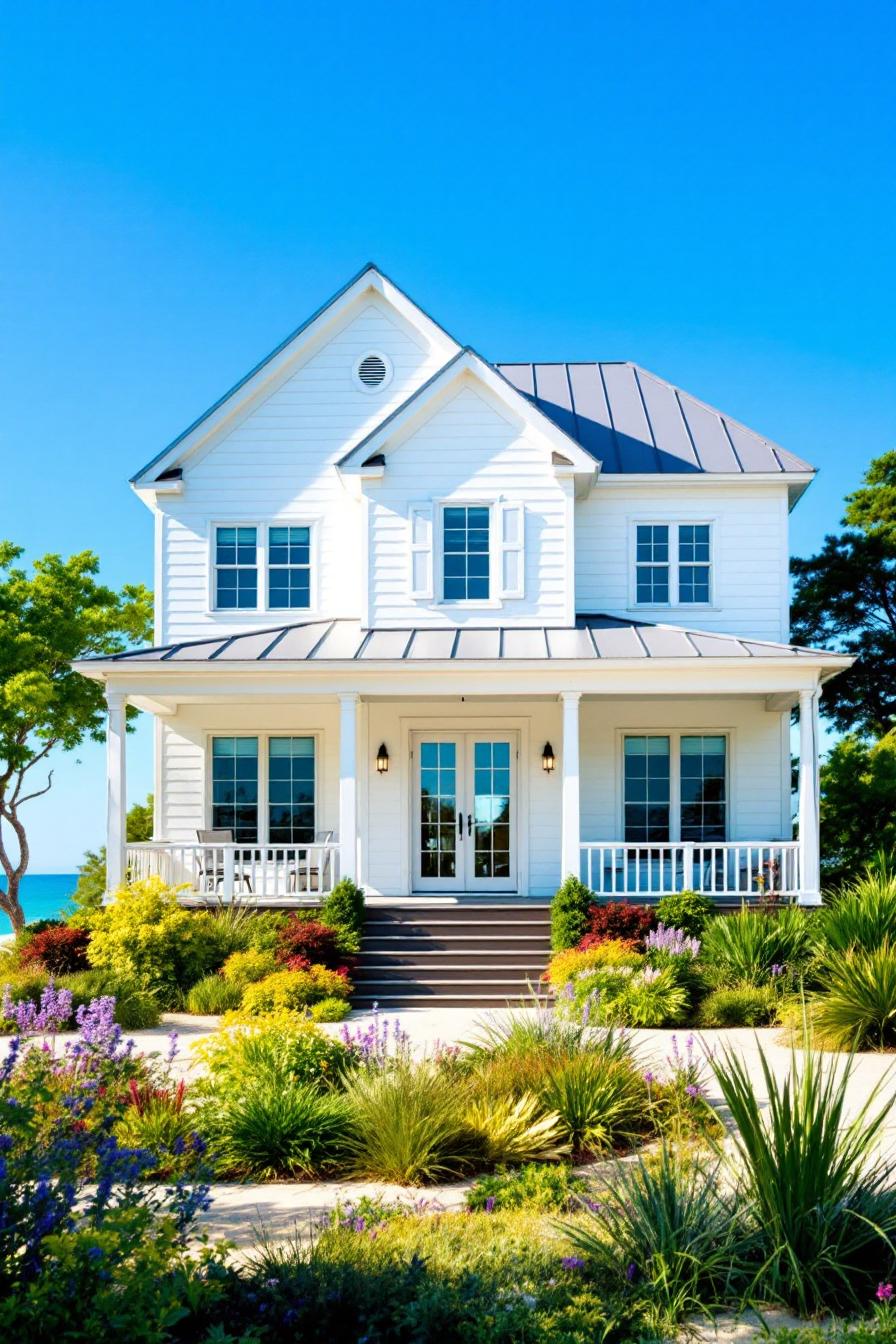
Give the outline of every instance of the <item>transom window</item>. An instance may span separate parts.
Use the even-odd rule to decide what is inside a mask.
[[[682,734],[673,736],[661,735],[625,736],[623,745],[624,839],[634,844],[661,843],[676,840],[701,844],[723,842],[727,835],[727,738],[723,735]]]
[[[212,787],[211,822],[212,828],[230,830],[236,843],[283,845],[313,843],[316,829],[316,791],[315,740],[313,736],[264,736],[261,750],[256,736],[216,737],[212,738],[211,761]]]
[[[311,567],[310,560],[310,526],[271,526],[268,535],[268,573],[269,605],[270,609],[283,609],[308,608],[310,604]]]
[[[637,605],[708,605],[712,600],[711,523],[637,523],[635,527],[635,553],[634,600]]]
[[[215,529],[215,605],[220,609],[250,609],[258,606],[258,574],[257,529],[253,526],[220,526]]]
[[[450,506],[443,507],[442,519],[443,529],[443,597],[445,601],[486,600],[490,597],[490,509],[486,506]]]

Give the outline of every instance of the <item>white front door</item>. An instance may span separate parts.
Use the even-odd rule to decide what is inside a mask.
[[[456,733],[419,733],[413,743],[414,811],[412,834],[415,890],[426,891],[486,892],[517,890],[516,825],[516,742],[514,734],[492,734],[472,731]]]

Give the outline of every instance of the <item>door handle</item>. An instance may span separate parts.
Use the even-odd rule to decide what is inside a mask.
[[[459,811],[457,815],[458,817],[458,837],[461,841],[463,838],[463,814]]]
[[[472,814],[468,813],[467,818],[467,833],[469,837],[472,833]]]

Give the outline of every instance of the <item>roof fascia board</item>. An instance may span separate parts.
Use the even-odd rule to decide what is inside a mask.
[[[455,340],[381,271],[370,263],[285,339],[163,450],[131,478],[132,486],[148,486],[157,489],[156,477],[189,454],[235,416],[245,403],[264,394],[276,379],[298,362],[303,353],[326,338],[338,325],[349,309],[369,294],[377,294],[393,307],[398,315],[447,358],[461,348]]]
[[[484,359],[469,347],[465,347],[414,393],[375,429],[345,454],[338,464],[340,470],[350,472],[358,470],[367,458],[380,452],[387,452],[398,437],[409,425],[425,418],[428,406],[434,398],[446,392],[454,382],[466,375],[476,378],[502,403],[534,430],[552,448],[566,456],[576,472],[593,479],[599,469],[600,464]]]
[[[818,471],[806,472],[732,472],[720,473],[689,471],[676,472],[632,473],[602,471],[599,478],[602,486],[622,488],[632,485],[645,484],[655,488],[658,483],[688,487],[729,486],[740,488],[750,485],[769,485],[786,486],[788,493],[788,507],[790,512],[816,478]]]

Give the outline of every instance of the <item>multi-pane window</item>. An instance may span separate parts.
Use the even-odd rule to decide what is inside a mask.
[[[454,741],[439,742],[423,742],[420,747],[421,795],[421,831],[420,840],[421,878],[453,878],[456,873],[456,849],[455,828],[457,824],[457,746]]]
[[[726,840],[726,738],[720,735],[681,736],[680,745],[680,772],[681,840],[706,843]]]
[[[474,743],[474,862],[476,878],[508,878],[510,874],[510,743],[505,741],[485,741]]]
[[[448,601],[467,600],[487,600],[489,596],[490,509],[486,506],[452,506],[444,507],[442,516],[443,534],[443,598]]]
[[[253,526],[218,526],[215,530],[215,606],[220,609],[239,609],[256,608],[258,603],[258,578],[257,529]]]
[[[680,524],[678,530],[678,602],[683,603],[710,603],[710,524]]]
[[[635,528],[635,603],[639,605],[708,605],[712,599],[711,523],[636,523]]]
[[[670,597],[669,526],[664,524],[638,524],[636,531],[636,601],[640,604],[668,604]]]
[[[311,571],[310,548],[310,526],[271,526],[268,532],[268,573],[269,607],[273,609],[309,608],[310,604]]]
[[[624,840],[633,843],[664,842],[669,840],[671,799],[670,738],[662,736],[627,736],[624,741]]]
[[[269,741],[268,786],[269,842],[273,844],[301,844],[313,842],[315,833],[315,743],[313,737],[271,737]]]
[[[258,837],[258,739],[253,737],[214,737],[212,745],[212,828],[231,830],[234,841],[254,843]]]

